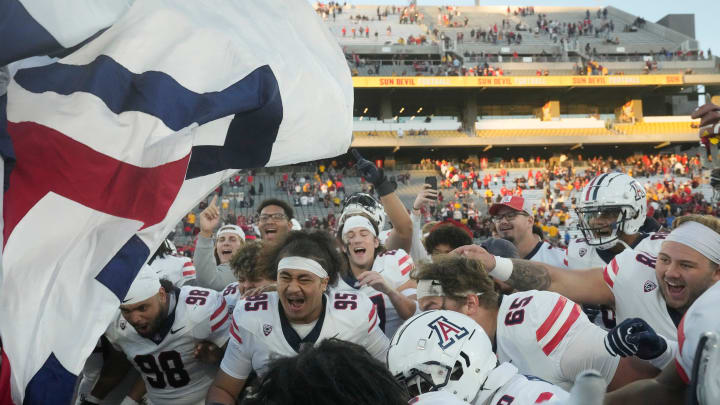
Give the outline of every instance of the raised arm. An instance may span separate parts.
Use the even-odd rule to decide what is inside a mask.
[[[475,245],[469,245],[456,249],[452,253],[461,254],[481,262],[490,275],[520,291],[524,291],[532,289],[554,291],[578,303],[610,306],[614,304],[614,296],[604,280],[602,267],[585,270],[568,270],[537,262],[520,259],[504,259],[491,255],[482,247]]]

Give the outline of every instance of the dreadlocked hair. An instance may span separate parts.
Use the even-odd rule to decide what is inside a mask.
[[[339,404],[372,405],[384,404],[389,405],[405,405],[409,399],[407,389],[395,380],[383,363],[374,358],[360,345],[332,338],[322,341],[318,347],[307,345],[297,356],[279,358],[270,362],[267,373],[260,383],[257,393],[242,403],[244,405],[254,405],[265,404],[274,405],[299,404],[332,405]]]
[[[334,286],[337,282],[340,272],[345,268],[345,261],[335,247],[335,242],[331,235],[323,231],[313,231],[300,230],[289,232],[281,243],[264,247],[259,255],[258,266],[258,275],[274,281],[277,277],[277,268],[280,260],[285,257],[292,256],[298,256],[312,259],[318,262],[328,274],[330,286]]]

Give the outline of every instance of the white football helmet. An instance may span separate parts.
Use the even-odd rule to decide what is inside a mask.
[[[691,386],[691,394],[696,400],[697,404],[704,405],[716,404],[720,402],[720,336],[715,332],[710,331],[704,333],[701,337],[697,348],[692,371]]]
[[[646,219],[647,209],[646,191],[638,181],[623,173],[616,172],[602,174],[592,179],[583,189],[578,199],[576,211],[578,216],[579,226],[588,244],[602,250],[608,249],[616,245],[619,237],[617,232],[621,231],[625,234],[634,234],[638,233]]]
[[[354,215],[365,214],[378,228],[378,232],[383,231],[385,224],[386,214],[381,203],[370,194],[357,192],[347,196],[343,202],[343,207],[341,215],[338,221],[338,229],[340,230],[347,218]]]
[[[407,385],[412,396],[439,390],[447,391],[466,402],[470,402],[477,397],[489,375],[497,365],[497,358],[493,352],[491,343],[483,328],[472,319],[458,312],[443,310],[436,310],[421,313],[409,319],[398,329],[393,338],[387,356],[388,369],[402,384]]]

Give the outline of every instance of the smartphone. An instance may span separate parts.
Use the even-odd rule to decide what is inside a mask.
[[[425,178],[425,184],[429,184],[431,187],[431,189],[436,190],[438,189],[437,184],[437,180],[436,176],[428,176],[426,177]],[[432,198],[435,199],[437,198]]]

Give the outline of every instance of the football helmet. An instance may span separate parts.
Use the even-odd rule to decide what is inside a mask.
[[[717,332],[709,331],[702,334],[697,348],[692,370],[691,387],[691,395],[696,401],[692,402],[701,405],[717,404],[720,399],[720,337]]]
[[[358,192],[348,195],[343,201],[343,207],[341,215],[338,221],[338,229],[342,229],[342,227],[347,218],[354,215],[365,214],[378,228],[378,232],[383,231],[385,224],[386,214],[382,205],[379,201],[370,194]]]
[[[490,374],[497,365],[497,359],[492,350],[491,342],[482,327],[472,319],[458,312],[443,310],[435,310],[421,313],[405,321],[393,337],[387,356],[388,368],[398,381],[409,388],[411,395],[418,395],[428,392],[444,390],[467,402],[471,402],[478,396]]]
[[[646,192],[642,185],[635,179],[623,173],[614,172],[602,174],[592,179],[583,189],[578,199],[576,211],[578,216],[579,226],[588,244],[602,250],[608,249],[616,245],[619,238],[617,231],[621,231],[625,234],[637,234],[645,221],[647,210],[647,201]]]

